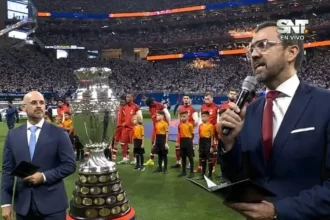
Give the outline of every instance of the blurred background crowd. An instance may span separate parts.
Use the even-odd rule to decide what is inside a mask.
[[[153,1],[149,0],[129,1],[109,1],[95,0],[92,5],[89,1],[81,0],[65,2],[58,0],[53,1],[39,0],[34,0],[34,7],[41,12],[49,12],[91,14],[135,12],[148,12],[159,11],[154,16],[150,16],[107,19],[83,19],[51,17],[36,17],[36,30],[29,34],[30,44],[24,43],[14,38],[1,38],[3,43],[0,49],[0,91],[4,93],[9,92],[26,92],[34,89],[44,92],[68,94],[76,89],[77,83],[73,71],[82,67],[107,67],[112,69],[112,74],[109,79],[114,92],[119,95],[127,92],[138,93],[162,92],[167,93],[203,93],[210,91],[216,94],[225,94],[229,88],[239,89],[242,81],[246,75],[253,73],[244,53],[222,56],[215,51],[224,50],[243,49],[247,47],[251,38],[251,32],[256,25],[265,20],[286,17],[292,19],[309,19],[308,34],[305,39],[307,43],[329,40],[330,12],[330,0],[296,1],[268,1],[267,3],[243,5],[239,7],[231,7],[227,9],[194,11],[182,13],[171,13],[164,9],[213,4],[224,4],[229,2],[222,0],[182,0],[178,1],[170,0]],[[330,55],[329,47],[314,47],[306,50],[305,58],[303,66],[299,73],[301,78],[314,85],[324,88],[330,88],[330,71],[329,67]],[[121,52],[116,55],[106,56],[113,50],[122,50],[134,47],[148,52],[144,55],[129,59]],[[197,53],[188,59],[156,60],[148,60],[149,55]],[[74,45],[83,48],[80,52],[62,49],[68,55],[59,57],[60,46]],[[16,22],[19,16],[15,16],[7,20],[8,27]],[[96,51],[96,56],[89,57],[90,51]],[[205,52],[213,56],[199,56]],[[31,24],[20,29],[33,28]],[[260,92],[263,88],[261,84],[257,89]],[[232,1],[232,4],[237,4],[241,1]]]

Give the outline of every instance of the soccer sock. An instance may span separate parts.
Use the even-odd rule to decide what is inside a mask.
[[[128,148],[127,150],[128,145],[127,144],[123,144],[121,145],[122,151],[122,156],[124,160],[126,158],[128,153]]]
[[[206,159],[202,159],[202,175],[203,177],[206,173],[206,167],[207,163],[206,165]]]
[[[130,149],[128,143],[127,146],[127,154],[126,159],[129,160],[130,158]],[[134,158],[134,155],[133,156]]]
[[[161,154],[158,154],[158,163],[159,169],[162,169],[162,161],[163,159]]]
[[[140,159],[138,154],[135,155],[136,162],[136,166],[139,166],[140,164]]]
[[[209,170],[208,175],[211,176],[212,176],[213,168],[213,163],[212,162],[213,158],[211,158],[208,163],[209,167]]]
[[[177,163],[180,161],[181,157],[180,153],[180,149],[175,149],[175,153],[177,161]]]
[[[164,157],[164,168],[167,169],[168,161],[167,155],[166,154],[162,157]]]
[[[186,173],[186,161],[187,163],[186,158],[184,155],[182,158],[182,173]]]
[[[194,171],[193,167],[194,169],[194,163],[192,155],[190,158],[189,156],[190,168],[190,173],[193,173]]]
[[[215,166],[217,161],[217,153],[213,153],[212,158],[212,166]]]
[[[144,162],[144,158],[143,154],[140,154],[140,165],[143,166]]]

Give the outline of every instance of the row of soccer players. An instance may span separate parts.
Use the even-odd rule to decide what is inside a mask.
[[[186,117],[187,122],[192,125],[192,128],[199,126],[199,133],[201,130],[201,126],[206,123],[202,123],[202,119],[207,118],[207,122],[211,124],[213,130],[212,135],[208,141],[211,141],[210,150],[211,151],[209,160],[211,164],[210,168],[215,166],[217,149],[216,148],[219,135],[216,131],[219,113],[223,112],[227,107],[229,102],[234,102],[236,98],[236,93],[233,89],[228,92],[228,101],[220,106],[213,103],[213,95],[210,93],[206,93],[204,97],[204,104],[202,105],[200,113],[198,114],[191,104],[190,96],[185,94],[182,98],[183,105],[179,108],[180,122],[178,135],[176,141],[175,155],[177,160],[175,165],[171,166],[171,168],[176,168],[185,167],[184,161],[181,161],[182,145],[186,145],[191,142],[182,142],[186,136],[190,137],[186,134],[186,130],[182,128],[182,124]],[[136,125],[143,120],[141,110],[133,101],[133,95],[127,95],[126,100],[122,100],[118,113],[117,122],[117,126],[114,139],[114,143],[120,143],[121,145],[123,158],[118,164],[127,164],[129,161],[129,149],[128,145],[133,143],[138,133],[134,132]],[[156,142],[159,142],[160,137],[159,131],[157,131],[157,125],[161,117],[167,126],[171,120],[171,116],[166,105],[160,103],[155,101],[151,98],[148,98],[144,101],[149,108],[150,115],[153,122],[153,133],[151,137],[152,145],[153,146],[150,155],[150,159],[143,165],[154,165],[154,155],[157,153],[159,157],[159,150],[156,145]],[[205,165],[205,159],[200,151],[200,157],[197,172],[201,172],[203,167],[203,162]],[[116,160],[117,144],[113,144],[112,151],[113,159]],[[135,164],[138,159],[141,163],[141,159],[135,158],[135,160],[130,163]],[[204,141],[200,139],[200,145],[203,145]],[[164,162],[167,166],[167,156]],[[190,170],[193,165],[190,160]],[[144,166],[142,165],[140,169],[144,170]],[[201,132],[200,137],[205,137]],[[160,160],[165,156],[162,154]],[[164,141],[167,141],[166,134]],[[188,156],[191,154],[189,149]],[[136,151],[133,155],[137,156]],[[136,121],[134,122],[133,116]]]

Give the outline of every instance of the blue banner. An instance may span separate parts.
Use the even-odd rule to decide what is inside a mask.
[[[144,95],[147,97],[151,97],[155,99],[155,101],[160,102],[164,101],[165,102],[170,102],[171,105],[175,105],[178,101],[181,103],[183,94],[174,94],[156,93],[149,93]],[[192,105],[202,105],[203,103],[204,95],[190,95],[190,97],[192,101]],[[214,103],[218,104],[219,105],[227,101],[228,100],[227,96],[215,96],[214,99]],[[142,96],[140,93],[135,99],[135,103],[140,104],[143,106],[145,105],[142,101]]]

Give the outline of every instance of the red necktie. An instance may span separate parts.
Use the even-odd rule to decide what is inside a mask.
[[[264,109],[262,125],[262,131],[263,145],[264,153],[266,161],[269,161],[270,158],[273,141],[273,102],[278,95],[280,93],[277,91],[270,91],[267,93],[266,100],[266,105]]]

